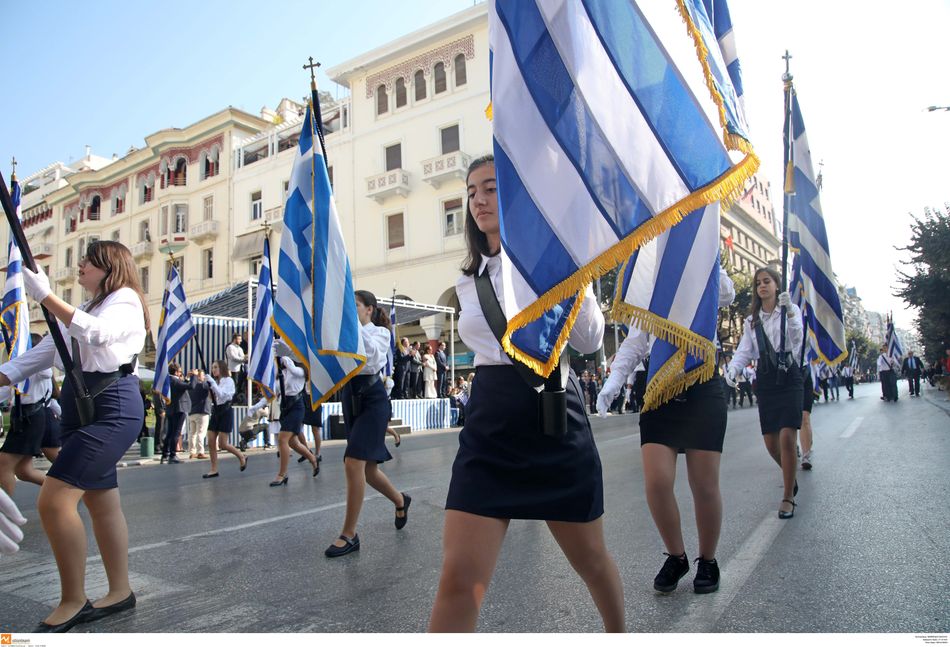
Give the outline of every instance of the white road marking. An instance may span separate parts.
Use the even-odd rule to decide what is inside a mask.
[[[789,522],[778,519],[776,512],[771,512],[759,525],[740,547],[732,558],[720,567],[721,577],[720,589],[712,594],[694,595],[682,617],[671,630],[672,633],[697,632],[711,632],[720,618],[732,602],[752,573],[767,553],[769,548],[779,533]],[[693,586],[688,577],[681,581],[680,586]]]
[[[863,420],[863,417],[856,417],[848,426],[845,430],[841,435],[840,438],[849,438],[856,432],[860,425]]]

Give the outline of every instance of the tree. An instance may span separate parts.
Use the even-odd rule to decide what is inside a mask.
[[[722,267],[733,282],[735,290],[735,300],[728,308],[719,310],[718,329],[721,343],[737,346],[742,334],[742,322],[750,311],[753,293],[752,288],[752,277],[735,269],[732,265],[728,257],[724,255],[721,260]]]
[[[850,354],[852,347],[852,342],[854,343],[858,361],[857,367],[859,371],[864,371],[869,370],[876,373],[876,361],[878,353],[878,349],[869,338],[861,331],[855,328],[851,328],[846,331],[846,345]],[[850,363],[851,360],[850,355],[846,362]]]
[[[946,203],[944,210],[925,208],[923,218],[913,216],[911,243],[906,247],[896,249],[910,253],[910,272],[898,271],[900,287],[894,295],[902,298],[906,303],[919,309],[917,327],[920,334],[926,360],[932,362],[944,355],[944,349],[950,346],[950,274],[950,204]]]

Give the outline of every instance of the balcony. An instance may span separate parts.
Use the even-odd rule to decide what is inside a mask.
[[[456,179],[464,181],[467,169],[471,160],[470,156],[460,151],[457,151],[422,161],[422,179],[437,189],[444,183]]]
[[[188,242],[188,234],[180,231],[175,233],[165,234],[160,237],[158,248],[162,254],[176,253],[185,247]]]
[[[201,242],[205,240],[214,240],[218,235],[219,225],[217,221],[211,220],[207,220],[191,225],[189,229],[189,237],[196,242]]]
[[[77,274],[77,268],[73,266],[68,267],[63,267],[53,270],[52,275],[53,281],[57,283],[67,283],[72,281]]]
[[[155,248],[154,243],[149,240],[142,241],[133,245],[130,250],[132,255],[135,260],[139,260],[145,258],[149,258],[154,254]]]
[[[367,197],[375,199],[378,203],[382,203],[388,198],[395,195],[403,197],[407,196],[410,190],[409,181],[409,173],[402,169],[395,169],[381,174],[371,176],[367,178]]]
[[[49,243],[39,243],[31,245],[31,249],[35,259],[42,259],[47,258],[53,255],[54,249],[53,245]]]

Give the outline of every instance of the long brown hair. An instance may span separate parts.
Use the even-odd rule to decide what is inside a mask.
[[[231,377],[231,374],[225,360],[216,360],[213,362],[213,366],[217,366],[219,373],[219,378]]]
[[[90,244],[87,248],[85,256],[86,260],[98,269],[105,271],[106,275],[99,286],[98,294],[88,304],[86,309],[90,311],[99,305],[112,293],[124,287],[128,287],[137,293],[142,306],[146,331],[150,328],[150,320],[148,307],[141,286],[136,266],[129,249],[117,241],[97,241]]]
[[[760,273],[766,273],[770,276],[776,287],[776,297],[781,289],[781,277],[775,270],[769,267],[762,267],[757,269],[753,277],[752,287],[751,316],[754,323],[758,321],[758,314],[762,306],[762,301],[758,294],[755,284]]]
[[[374,325],[386,328],[391,330],[391,325],[388,313],[384,309],[379,307],[376,296],[371,292],[364,290],[356,290],[354,293],[355,297],[365,306],[369,306],[373,308],[373,312],[371,316],[371,321]]]
[[[470,200],[466,196],[466,203],[464,227],[464,232],[467,249],[467,255],[460,269],[467,276],[471,276],[477,273],[482,261],[482,255],[488,256],[492,255],[488,242],[486,234],[480,231],[475,220],[470,208]],[[477,169],[488,164],[494,165],[494,157],[491,153],[473,160],[469,165],[466,176],[466,187],[468,183],[468,177]]]

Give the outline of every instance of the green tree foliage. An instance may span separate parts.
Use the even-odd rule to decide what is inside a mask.
[[[854,342],[858,359],[858,370],[876,372],[876,362],[878,354],[878,349],[869,338],[862,332],[857,329],[851,328],[846,331],[846,347],[851,353],[852,342]],[[849,354],[849,358],[845,362],[850,363],[851,359]]]
[[[752,277],[735,269],[726,255],[722,255],[721,265],[734,284],[736,296],[732,304],[727,308],[719,310],[718,328],[721,342],[734,347],[738,345],[742,332],[742,322],[749,313],[753,296],[752,287]]]
[[[898,250],[910,253],[909,272],[899,271],[900,288],[894,295],[901,297],[906,303],[919,309],[917,327],[920,334],[926,360],[932,362],[944,355],[944,349],[950,347],[950,214],[950,203],[946,203],[944,210],[925,208],[923,217],[913,216],[911,244]]]

